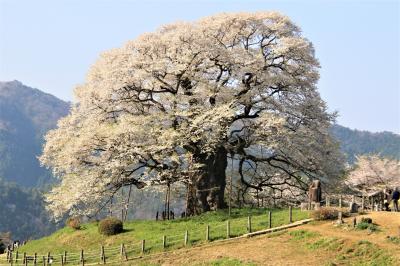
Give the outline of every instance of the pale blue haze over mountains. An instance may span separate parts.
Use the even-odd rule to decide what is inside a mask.
[[[339,124],[352,128],[373,131],[389,131],[400,133],[400,6],[400,2],[383,0],[367,1],[312,1],[219,0],[179,1],[87,0],[83,1],[73,0],[44,1],[0,0],[0,80],[19,80],[50,93],[64,100],[72,100],[72,87],[82,82],[90,65],[94,63],[100,52],[118,46],[144,32],[153,31],[162,24],[182,20],[192,20],[205,16],[221,12],[269,10],[277,10],[289,16],[303,29],[304,35],[314,43],[317,55],[321,63],[321,79],[319,85],[321,94],[331,110],[338,110],[340,115],[338,119]]]

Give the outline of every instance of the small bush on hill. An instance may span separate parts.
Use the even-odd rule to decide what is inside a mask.
[[[348,217],[349,215],[348,211],[346,210],[333,207],[322,207],[312,212],[311,215],[315,220],[334,220],[338,219],[338,215],[339,211],[342,211],[342,217]]]
[[[81,227],[81,223],[79,218],[77,217],[72,217],[67,219],[66,224],[67,226],[76,230],[79,230]]]
[[[109,236],[110,235],[115,235],[120,233],[123,232],[123,224],[121,220],[111,217],[110,218],[106,218],[100,221],[98,227],[99,233]]]
[[[378,229],[377,225],[373,224],[371,220],[371,223],[365,222],[366,221],[362,221],[356,225],[356,229],[361,230],[366,230],[366,229],[370,231],[371,232],[377,231]]]
[[[399,244],[400,246],[400,237],[392,236],[387,236],[387,239],[391,242],[395,244]]]
[[[362,217],[361,219],[361,223],[365,223],[372,224],[372,219],[368,217]]]

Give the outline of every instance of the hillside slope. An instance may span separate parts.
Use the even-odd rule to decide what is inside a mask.
[[[55,127],[58,119],[68,113],[69,109],[69,104],[51,95],[24,85],[18,81],[12,81],[10,82],[0,82],[0,177],[26,187],[31,187],[40,185],[47,182],[51,175],[48,171],[40,166],[36,157],[40,155],[42,147],[44,134],[50,129]]]
[[[214,265],[246,265],[250,266],[263,265],[304,265],[308,266],[315,265],[394,265],[399,265],[400,255],[398,251],[400,247],[400,238],[396,238],[398,242],[390,240],[386,237],[398,235],[397,228],[400,213],[375,212],[366,215],[378,224],[379,231],[371,233],[366,230],[359,230],[351,228],[352,218],[345,219],[346,224],[342,227],[336,227],[330,222],[318,222],[267,235],[201,246],[197,248],[183,249],[162,254],[162,255],[129,261],[121,265],[195,265],[199,266]]]
[[[333,136],[340,141],[342,151],[347,154],[347,158],[350,164],[355,161],[355,156],[361,154],[367,154],[374,153],[379,154],[383,156],[394,158],[400,160],[400,135],[385,131],[385,132],[374,133],[366,131],[354,130],[338,125],[334,125],[331,130]]]
[[[58,228],[55,224],[51,222],[45,210],[41,192],[35,189],[22,188],[14,184],[10,184],[5,182],[0,179],[0,200],[1,204],[0,211],[0,232],[11,232],[12,239],[21,241],[44,236],[49,234]]]

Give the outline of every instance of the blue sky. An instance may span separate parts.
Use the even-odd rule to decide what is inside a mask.
[[[363,130],[400,132],[400,1],[299,1],[211,0],[183,1],[83,0],[34,1],[0,0],[0,80],[5,81],[17,79],[24,83],[55,95],[65,100],[72,100],[72,91],[75,85],[82,82],[90,65],[93,64],[101,51],[120,46],[129,39],[133,39],[143,32],[152,31],[162,24],[182,20],[194,20],[201,17],[222,12],[243,11],[276,10],[288,15],[298,25],[302,28],[304,35],[313,42],[322,67],[319,88],[322,97],[328,104],[331,111],[339,111],[338,122],[342,125]]]

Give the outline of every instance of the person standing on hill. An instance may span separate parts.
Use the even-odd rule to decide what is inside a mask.
[[[398,212],[399,212],[398,202],[400,197],[400,193],[398,188],[396,187],[392,195],[393,205],[395,211]]]

